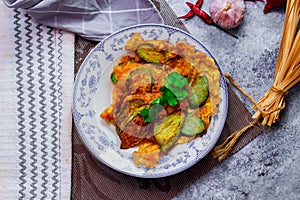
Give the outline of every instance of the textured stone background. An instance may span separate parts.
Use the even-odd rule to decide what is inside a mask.
[[[282,112],[280,122],[271,127],[265,127],[263,133],[237,153],[226,160],[177,196],[173,200],[182,199],[205,199],[262,199],[266,200],[283,199],[300,199],[300,105],[300,84],[298,84],[290,90],[287,96],[287,108]],[[239,39],[234,38],[211,26],[206,25],[197,17],[183,21],[190,33],[200,40],[214,56],[219,64],[223,72],[231,74],[237,83],[241,85],[243,89],[257,100],[265,93],[273,82],[276,60],[281,38],[285,12],[284,9],[277,9],[267,14],[263,13],[264,2],[252,2],[246,1],[246,12],[243,23],[233,31],[238,35]],[[178,16],[184,14],[189,10],[184,1],[178,0],[166,0],[170,5]],[[239,96],[251,113],[252,103],[242,95]],[[212,0],[204,0],[203,9],[207,11]]]

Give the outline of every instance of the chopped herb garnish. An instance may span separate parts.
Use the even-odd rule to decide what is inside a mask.
[[[114,73],[113,71],[111,74],[111,80],[115,85],[118,81],[116,75],[115,71]]]
[[[176,72],[174,72],[170,74],[167,79],[166,86],[168,89],[172,91],[177,98],[178,100],[182,100],[186,98],[188,94],[187,87],[188,89],[188,78],[183,76],[180,74]]]
[[[143,109],[140,113],[141,116],[144,117],[144,121],[147,123],[151,122],[151,117],[150,119],[149,110],[151,109],[147,108],[143,108]]]
[[[162,93],[162,95],[158,98],[152,101],[150,105],[150,108],[145,108],[141,111],[140,115],[144,117],[144,121],[147,122],[151,122],[152,119],[156,119],[159,110],[168,105],[170,106],[174,106],[178,105],[178,100],[183,100],[187,97],[188,93],[187,89],[188,87],[188,78],[181,75],[176,72],[174,72],[169,75],[167,79],[166,85],[159,89]]]

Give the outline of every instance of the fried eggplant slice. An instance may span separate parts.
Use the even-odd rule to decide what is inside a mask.
[[[121,130],[123,130],[127,125],[130,122],[146,107],[144,106],[143,106],[135,108],[131,108],[130,103],[131,103],[130,101],[128,106],[124,106],[124,109],[117,115],[115,120],[117,125],[118,125]]]
[[[188,98],[189,102],[191,108],[197,108],[201,106],[206,100],[208,96],[209,92],[209,87],[208,89],[209,84],[208,79],[204,76],[199,75],[192,84],[190,89],[189,92]]]
[[[147,62],[154,63],[161,63],[165,61],[166,59],[166,53],[163,51],[157,51],[152,45],[146,44],[141,44],[137,49],[137,53],[141,58]]]
[[[140,93],[145,93],[150,92],[154,81],[151,70],[147,68],[139,68],[132,71],[131,71],[126,83],[128,91],[130,91],[131,94]]]
[[[156,140],[161,147],[162,150],[166,150],[173,146],[179,138],[180,134],[180,130],[182,125],[184,121],[184,114],[179,111],[177,111],[156,122],[154,126],[154,136]]]
[[[196,116],[192,113],[188,113],[183,124],[183,126],[181,130],[182,133],[187,136],[194,136],[203,132],[206,130],[206,126],[204,122],[201,118]]]
[[[156,142],[155,138],[154,138],[152,130],[153,130],[152,126],[149,124],[145,124],[142,118],[142,117],[137,115],[137,116],[127,123],[125,128],[121,130],[121,128],[117,127],[116,126],[116,131],[118,134],[121,144],[120,148],[122,149],[126,149],[137,146],[144,142],[149,141]]]

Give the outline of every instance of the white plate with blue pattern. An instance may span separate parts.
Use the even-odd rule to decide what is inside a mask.
[[[158,178],[173,175],[187,169],[195,164],[210,152],[219,138],[224,125],[227,114],[227,106],[228,102],[227,89],[225,81],[221,71],[220,88],[220,101],[217,114],[212,117],[210,125],[205,135],[185,144],[176,145],[171,151],[160,159],[159,163],[155,167],[150,169],[142,167],[137,167],[132,160],[132,152],[137,149],[132,148],[127,150],[120,149],[120,141],[115,131],[114,126],[107,124],[99,115],[112,103],[112,91],[113,85],[110,79],[110,75],[114,66],[120,57],[127,53],[123,48],[125,44],[134,32],[139,32],[144,39],[149,39],[168,40],[175,44],[177,40],[182,40],[194,46],[198,50],[205,52],[213,58],[209,51],[195,38],[189,34],[179,29],[165,25],[151,24],[145,24],[128,27],[110,35],[98,44],[88,55],[85,59],[76,77],[73,94],[73,116],[76,127],[84,144],[91,154],[101,162],[114,169],[125,174],[137,177],[150,178]]]

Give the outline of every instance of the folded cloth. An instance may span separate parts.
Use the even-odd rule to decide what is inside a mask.
[[[0,119],[0,199],[70,199],[71,183],[72,150],[71,139],[72,116],[71,112],[72,90],[74,75],[74,34],[47,27],[34,22],[28,14],[19,9],[9,9],[0,1],[0,24],[2,28],[0,36]]]
[[[54,0],[3,0],[8,7],[25,9],[35,20],[42,24],[61,29],[70,31],[78,34],[86,39],[98,41],[117,30],[131,25],[149,23],[164,23],[159,13],[153,3],[147,0],[85,0],[81,1],[73,0],[66,1]]]

